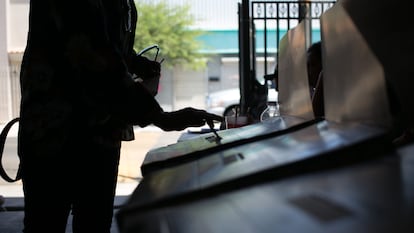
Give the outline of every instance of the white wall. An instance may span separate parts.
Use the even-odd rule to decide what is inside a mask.
[[[29,0],[0,0],[0,123],[6,122],[12,118],[18,116],[19,110],[20,95],[19,76],[21,55],[26,45],[28,26],[28,22]]]
[[[11,102],[10,93],[10,88],[8,65],[7,37],[7,16],[8,0],[0,0],[0,123],[7,121],[11,116],[11,109],[10,100]]]
[[[10,2],[8,12],[7,34],[8,38],[8,52],[19,52],[23,51],[26,45],[28,29],[29,2],[29,0],[9,0]]]

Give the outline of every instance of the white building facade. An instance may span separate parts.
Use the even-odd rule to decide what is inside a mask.
[[[18,111],[20,98],[19,73],[22,52],[26,44],[28,25],[29,0],[0,0],[0,124],[18,115]]]

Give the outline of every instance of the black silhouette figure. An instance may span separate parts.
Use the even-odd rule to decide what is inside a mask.
[[[22,95],[20,115],[19,140],[19,149],[25,204],[24,233],[54,233],[65,232],[68,216],[73,213],[72,229],[76,233],[109,233],[113,215],[113,206],[118,169],[121,141],[134,139],[132,125],[143,127],[152,124],[166,131],[181,130],[187,127],[195,127],[222,120],[221,116],[210,114],[203,110],[191,108],[186,108],[171,112],[164,112],[153,96],[142,83],[134,81],[133,74],[144,77],[158,76],[161,68],[159,63],[136,54],[133,50],[137,14],[133,0],[94,0],[90,1],[80,0],[60,1],[47,0],[43,1],[30,1],[30,9],[28,41],[21,68],[21,89]]]

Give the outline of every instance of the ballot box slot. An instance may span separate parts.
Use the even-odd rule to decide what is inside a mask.
[[[224,165],[228,165],[237,161],[240,159],[244,159],[244,156],[240,153],[235,153],[237,154],[226,155],[228,156],[223,156],[222,159]]]
[[[343,218],[350,217],[353,215],[352,211],[348,208],[342,204],[323,196],[314,194],[309,194],[301,196],[292,198],[288,200],[289,203],[301,210],[310,216],[314,218],[323,223],[327,223],[335,221]]]

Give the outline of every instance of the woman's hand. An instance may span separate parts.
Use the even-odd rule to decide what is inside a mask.
[[[166,131],[177,131],[182,130],[189,127],[198,127],[202,126],[206,124],[212,125],[216,121],[221,122],[223,121],[223,117],[213,114],[209,113],[204,110],[197,109],[189,107],[187,108],[181,109],[177,111],[169,112],[163,112],[158,116],[154,119],[154,125]]]

